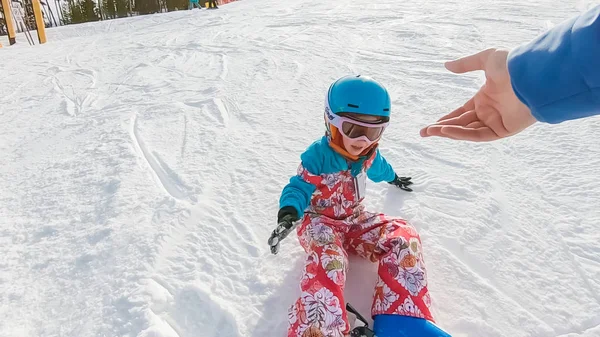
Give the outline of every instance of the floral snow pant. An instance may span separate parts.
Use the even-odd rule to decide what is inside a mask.
[[[348,265],[348,253],[355,254],[378,263],[378,279],[375,289],[371,315],[392,314],[424,318],[433,321],[430,311],[431,300],[427,288],[427,278],[420,237],[414,227],[402,219],[365,211],[360,203],[354,203],[342,213],[352,212],[341,220],[317,213],[307,212],[298,229],[299,240],[308,255],[306,260],[301,283],[301,297],[290,307],[288,337],[347,337],[350,330],[343,295]],[[308,181],[318,183],[327,177],[314,176],[300,168],[299,173]],[[313,199],[322,197],[331,198],[331,194],[320,191]],[[352,188],[345,186],[346,200],[351,197]],[[313,211],[322,200],[313,200]]]

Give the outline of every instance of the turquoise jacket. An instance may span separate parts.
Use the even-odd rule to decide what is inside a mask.
[[[331,148],[328,141],[327,137],[324,136],[309,146],[301,156],[301,163],[304,168],[314,175],[330,174],[342,171],[350,170],[354,178],[361,173],[367,156],[362,157],[357,161],[353,162],[348,160]],[[316,186],[306,181],[301,176],[297,175],[292,177],[287,185],[283,189],[280,199],[280,208],[286,206],[292,206],[298,211],[298,217],[302,215],[309,204],[312,196],[316,189]],[[392,167],[380,153],[377,148],[373,163],[367,171],[367,177],[374,182],[389,182],[393,181],[395,177],[395,173]]]

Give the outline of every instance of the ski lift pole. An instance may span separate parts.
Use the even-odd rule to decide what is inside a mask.
[[[46,43],[45,24],[42,14],[41,10],[41,6],[39,0],[32,0],[32,4],[36,23],[38,36],[40,44]]]
[[[24,34],[26,37],[30,45],[35,45],[33,38],[26,24],[22,21],[21,21],[16,24],[19,26],[20,26],[21,31],[25,33]],[[14,16],[14,13],[13,14]]]
[[[35,45],[34,41],[30,33],[28,27],[27,29],[27,25],[24,25],[20,24],[21,28],[22,31],[25,32],[24,34],[26,37],[30,45]]]
[[[40,44],[45,43],[46,41],[46,36],[45,29],[46,25],[44,17],[42,10],[43,10],[43,6],[40,0],[31,0],[32,7],[34,15],[38,37]]]
[[[44,22],[44,17],[42,17],[42,6],[40,6],[40,0],[31,0],[31,4],[33,7],[33,13],[35,16],[35,25],[37,26],[38,32],[38,39],[40,40],[40,44],[45,43],[46,43],[46,26]]]
[[[9,44],[12,45],[16,43],[16,39],[15,28],[13,24],[13,20],[11,10],[11,5],[9,1],[10,0],[1,0],[2,2],[2,6],[4,13],[4,18],[8,33],[9,40]]]

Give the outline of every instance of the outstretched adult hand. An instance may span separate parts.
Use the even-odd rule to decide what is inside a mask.
[[[452,72],[459,74],[479,70],[485,71],[486,82],[476,94],[463,105],[440,119],[436,123],[423,128],[420,133],[422,137],[436,136],[459,140],[475,141],[476,142],[491,141],[514,135],[530,126],[536,122],[528,107],[519,100],[513,90],[507,65],[508,51],[496,49],[488,49],[466,57],[445,63],[446,68]]]

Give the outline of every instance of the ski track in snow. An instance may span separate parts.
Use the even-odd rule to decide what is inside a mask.
[[[455,336],[600,337],[600,243],[598,210],[600,147],[593,135],[600,133],[600,120],[593,118],[552,126],[538,125],[510,139],[488,144],[461,143],[418,137],[418,130],[464,102],[482,83],[481,74],[455,76],[444,69],[442,62],[492,46],[514,47],[597,2],[534,1],[530,3],[462,0],[399,3],[391,0],[363,3],[353,1],[245,0],[225,5],[219,11],[183,11],[47,29],[49,44],[32,48],[22,44],[0,50],[0,119],[1,125],[0,208],[0,336],[256,337],[285,335],[288,308],[297,296],[304,255],[293,234],[283,242],[280,255],[271,256],[266,241],[275,224],[279,194],[296,169],[303,150],[323,133],[322,104],[329,82],[351,71],[370,75],[386,83],[393,99],[393,122],[382,143],[382,152],[400,174],[413,176],[415,193],[408,194],[383,184],[369,183],[367,207],[410,220],[422,234],[436,322]],[[346,291],[347,299],[368,318],[377,266],[352,256]]]

